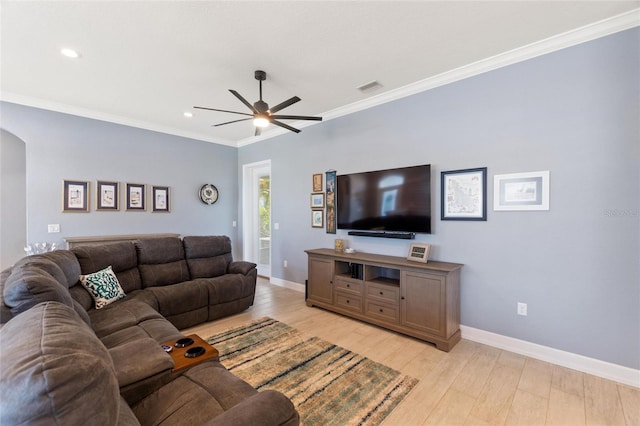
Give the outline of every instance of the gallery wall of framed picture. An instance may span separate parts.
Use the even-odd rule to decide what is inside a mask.
[[[150,211],[154,213],[169,213],[171,202],[171,190],[169,186],[149,185],[142,183],[135,183],[127,182],[122,184],[116,181],[97,180],[95,184],[94,210],[102,212],[116,212],[121,210],[121,198],[124,203],[124,210],[128,212],[141,212]],[[91,182],[80,180],[63,180],[62,197],[62,209],[63,213],[74,212],[90,213],[91,197]]]

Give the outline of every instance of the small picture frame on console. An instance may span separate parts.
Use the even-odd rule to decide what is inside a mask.
[[[412,243],[410,247],[409,252],[407,256],[407,260],[419,262],[423,263],[427,263],[430,250],[432,246],[428,244],[416,243]]]

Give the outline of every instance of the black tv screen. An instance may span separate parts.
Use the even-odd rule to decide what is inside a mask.
[[[430,165],[416,166],[358,173],[338,175],[336,192],[337,228],[342,229],[372,231],[383,231],[425,233],[431,233],[431,216]]]

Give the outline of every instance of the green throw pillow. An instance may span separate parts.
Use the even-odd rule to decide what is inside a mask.
[[[87,289],[94,299],[96,307],[96,309],[101,309],[109,304],[125,297],[125,294],[119,283],[115,274],[112,270],[111,265],[106,268],[93,274],[83,275],[80,276],[81,284]]]

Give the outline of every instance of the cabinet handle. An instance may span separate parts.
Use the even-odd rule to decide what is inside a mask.
[[[384,295],[384,294],[381,290],[379,293],[380,295]]]
[[[350,284],[347,284],[346,287],[349,288],[350,288]]]
[[[351,302],[347,299],[346,302],[348,304]]]
[[[379,312],[383,313],[383,309],[379,309]]]
[[[330,284],[334,284],[333,283],[332,279],[331,281],[329,281]]]
[[[405,297],[403,296],[401,296],[401,300],[405,300]]]

